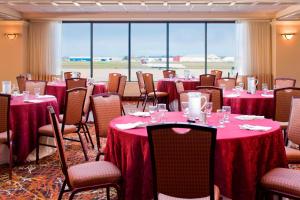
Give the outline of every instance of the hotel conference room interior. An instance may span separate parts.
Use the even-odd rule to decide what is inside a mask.
[[[120,200],[300,200],[300,0],[0,0],[0,199],[7,200],[105,199]]]

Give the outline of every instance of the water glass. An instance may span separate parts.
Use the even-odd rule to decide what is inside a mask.
[[[149,106],[149,111],[151,119],[150,121],[151,123],[155,123],[157,121],[156,116],[157,118],[157,106]]]
[[[160,103],[161,104],[157,104],[157,108],[159,112],[162,110],[166,110],[166,104]]]
[[[225,123],[229,123],[230,122],[229,118],[230,120],[231,108],[230,106],[224,106],[222,107],[224,114],[224,121]]]
[[[39,87],[35,87],[34,90],[35,97],[39,97],[40,95],[40,88]]]
[[[189,106],[188,102],[181,102],[181,109],[183,113],[183,116],[186,117],[188,116],[189,112]]]
[[[173,74],[171,72],[169,75],[169,79],[173,79]]]
[[[266,83],[262,83],[262,86],[263,94],[267,94],[268,92],[268,84]]]
[[[211,115],[211,114],[213,106],[213,102],[207,102],[206,106],[205,107],[205,112],[207,115],[205,116],[210,117]]]
[[[12,84],[12,93],[13,95],[17,95],[19,92],[18,86],[16,84]]]
[[[243,82],[239,82],[239,84],[238,84],[240,88],[240,91],[243,91],[244,87],[244,83]]]
[[[225,127],[224,124],[224,113],[223,109],[218,109],[217,111],[217,115],[219,124],[218,128],[224,128]]]
[[[220,84],[219,86],[223,91],[223,93],[226,87],[225,84]]]
[[[169,111],[165,109],[166,110],[159,110],[158,115],[159,115],[159,119],[161,122],[165,122],[166,120],[166,113]]]
[[[23,91],[23,94],[24,100],[29,100],[29,91]]]
[[[235,86],[235,93],[238,95],[240,95],[241,90],[240,87],[241,86]]]

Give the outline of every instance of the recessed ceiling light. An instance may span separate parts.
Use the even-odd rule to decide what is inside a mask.
[[[123,3],[122,2],[118,2],[119,7],[120,6],[123,6]]]
[[[163,2],[163,6],[168,6],[168,2],[164,1],[166,2]]]
[[[141,2],[141,6],[146,6],[145,2]]]
[[[190,6],[190,2],[186,2],[185,6],[186,4],[186,6]]]
[[[206,5],[208,6],[212,6],[213,4],[213,2],[210,2]]]
[[[16,5],[12,2],[8,2],[7,4],[11,6],[12,6]]]
[[[102,6],[102,4],[100,2],[96,2],[97,7],[98,6]]]
[[[236,3],[237,2],[232,2],[228,5],[230,6],[234,6]]]
[[[76,2],[74,2],[72,3],[76,6],[80,6],[80,4]]]
[[[53,6],[57,6],[59,5],[55,2],[51,2],[51,3]]]

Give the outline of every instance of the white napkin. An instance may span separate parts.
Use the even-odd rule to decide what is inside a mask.
[[[274,97],[274,95],[272,94],[261,94],[261,96],[266,97]]]
[[[44,99],[42,98],[55,98],[55,96],[51,95],[40,95],[37,97],[36,98]]]
[[[24,102],[29,103],[40,103],[44,101],[34,99],[32,100],[24,100]]]
[[[232,93],[233,94],[229,94],[224,97],[239,97],[240,95]]]
[[[234,117],[239,120],[253,120],[260,119],[264,119],[264,116],[249,115],[241,115]]]
[[[150,113],[148,112],[136,112],[128,114],[134,116],[139,117],[149,117],[150,115]]]
[[[243,130],[247,130],[258,131],[267,131],[271,129],[272,129],[272,127],[260,126],[251,125],[247,124],[242,124],[244,125],[239,125],[239,128]]]
[[[121,130],[126,130],[135,128],[139,127],[143,127],[147,124],[145,123],[140,121],[138,122],[133,123],[119,124],[115,124],[116,127]]]

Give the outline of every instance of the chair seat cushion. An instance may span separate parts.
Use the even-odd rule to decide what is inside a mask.
[[[290,169],[284,168],[275,168],[263,176],[261,180],[261,186],[266,189],[275,191],[287,194],[294,196],[300,197],[300,181],[299,183],[300,177],[300,172],[297,170]]]
[[[38,129],[38,131],[40,135],[53,137],[54,136],[53,133],[52,125],[50,124],[43,126]],[[77,127],[74,125],[65,125],[64,129],[64,133],[63,134],[73,133],[77,131]],[[60,122],[59,127],[60,130],[62,125],[62,124]]]
[[[0,143],[3,144],[8,142],[7,138],[8,140],[7,136],[7,132],[5,131],[6,132],[1,132],[0,135]],[[9,131],[10,137],[11,139],[12,135],[12,131]]]
[[[288,125],[288,122],[283,122],[277,121],[280,125],[281,129],[287,129]]]
[[[179,198],[170,196],[160,193],[158,195],[158,199],[161,200],[186,200],[188,199],[183,198]],[[214,188],[214,194],[215,198],[213,199],[218,200],[220,199],[220,191],[218,187],[218,186],[215,185]],[[208,197],[196,198],[189,198],[188,200],[210,200],[210,199],[209,195]]]
[[[74,188],[78,188],[96,185],[99,185],[109,183],[116,183],[120,180],[121,176],[121,173],[119,169],[113,164],[109,162],[105,161],[97,161],[93,162],[89,162],[72,166],[68,169],[68,173],[70,181],[71,186]]]
[[[286,154],[288,162],[289,163],[300,163],[300,150],[292,148],[286,147],[285,148]]]
[[[163,97],[168,96],[168,93],[166,92],[155,92],[156,96],[159,97]],[[154,96],[154,92],[152,92],[147,95],[149,96]]]

